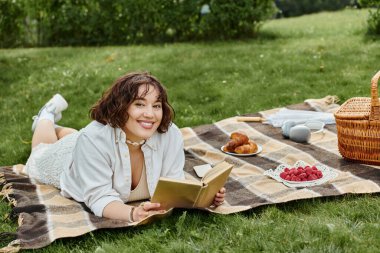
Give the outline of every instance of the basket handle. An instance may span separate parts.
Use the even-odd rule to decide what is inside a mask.
[[[371,80],[371,111],[369,119],[372,120],[380,120],[380,106],[378,94],[378,81],[380,77],[380,71],[378,71],[373,77]]]

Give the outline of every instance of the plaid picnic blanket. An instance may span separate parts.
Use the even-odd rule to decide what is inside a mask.
[[[349,193],[371,193],[380,192],[380,167],[355,163],[342,159],[337,148],[337,139],[335,125],[327,125],[323,134],[313,134],[309,144],[297,143],[282,137],[280,128],[275,128],[270,125],[254,122],[250,123],[239,122],[233,117],[210,124],[191,128],[187,127],[181,129],[184,138],[186,159],[185,170],[189,178],[199,179],[194,172],[193,166],[208,163],[213,165],[224,160],[235,165],[225,186],[227,190],[226,202],[217,208],[203,210],[216,213],[225,214],[238,212],[254,208],[259,206],[286,202],[294,200],[341,195]],[[20,174],[23,165],[0,167],[0,182],[2,186],[1,194],[9,200],[14,206],[13,211],[18,217],[18,228],[15,239],[6,247],[0,250],[4,252],[14,252],[20,249],[29,249],[45,247],[58,238],[78,236],[98,229],[134,226],[148,223],[157,218],[161,218],[169,213],[151,217],[139,223],[133,223],[96,217],[82,204],[61,196],[56,188],[36,182],[24,175]],[[302,160],[309,164],[321,163],[338,172],[338,176],[334,179],[325,184],[306,188],[290,188],[262,174],[264,171],[275,168],[282,163],[293,164],[298,160]],[[250,138],[263,147],[262,152],[258,155],[246,157],[235,157],[224,153],[219,149],[229,140],[229,134],[237,130],[245,132]],[[322,111],[334,112],[338,107],[333,97],[329,96],[322,99],[310,99],[301,104],[288,106],[289,109]],[[281,108],[277,108],[249,115],[267,117]]]

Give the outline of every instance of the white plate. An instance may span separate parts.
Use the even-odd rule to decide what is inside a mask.
[[[235,156],[239,156],[243,157],[256,155],[257,154],[261,152],[262,150],[262,146],[261,146],[257,144],[258,150],[256,152],[247,154],[239,154],[232,152],[228,152],[223,150],[224,146],[221,147],[221,151],[227,154]]]
[[[324,177],[323,175],[322,178],[316,179],[316,180],[300,181],[291,181],[283,179],[282,180],[287,183],[292,184],[296,184],[311,183],[318,183],[319,181],[323,181],[323,177]]]
[[[301,161],[298,161],[292,166],[284,164],[281,164],[274,170],[271,169],[264,172],[264,175],[266,175],[276,180],[277,181],[282,183],[289,187],[308,187],[322,184],[327,182],[332,179],[333,179],[338,176],[337,172],[331,168],[325,165],[321,164],[316,164],[315,166],[323,173],[323,177],[319,179],[310,181],[291,181],[285,180],[280,177],[280,175],[284,170],[286,168],[290,168],[294,167],[298,168],[299,166],[304,167],[308,165],[303,161],[299,160]]]

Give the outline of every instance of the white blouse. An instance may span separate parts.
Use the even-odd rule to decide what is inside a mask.
[[[129,151],[126,141],[126,134],[120,128],[116,128],[93,121],[88,126],[81,130],[75,148],[74,148],[72,161],[69,167],[65,169],[60,178],[61,194],[66,197],[70,197],[80,202],[84,202],[96,215],[101,217],[104,209],[106,205],[113,201],[127,202],[130,195],[131,187],[131,169]],[[183,171],[185,159],[184,155],[182,134],[176,125],[172,124],[166,133],[161,134],[157,132],[142,145],[146,169],[146,176],[149,192],[152,197],[156,186],[160,177],[184,179],[184,173]]]

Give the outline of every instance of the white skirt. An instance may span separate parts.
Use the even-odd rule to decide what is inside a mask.
[[[76,144],[77,139],[79,135],[79,132],[75,132],[68,135],[54,143],[50,144],[41,143],[36,146],[32,150],[30,157],[29,157],[24,169],[25,173],[31,178],[35,179],[40,182],[44,184],[52,185],[60,189],[60,178],[61,174],[65,168],[69,167],[72,160],[72,156],[73,150]]]

